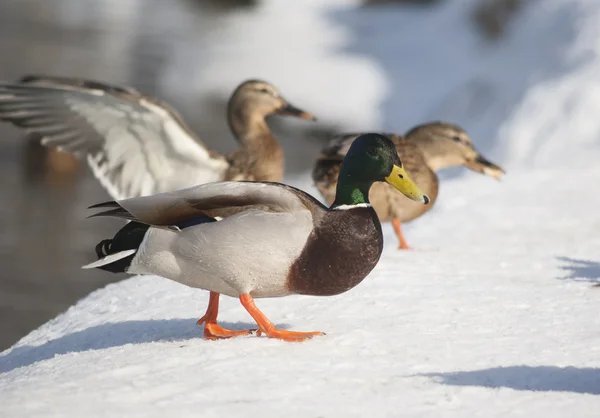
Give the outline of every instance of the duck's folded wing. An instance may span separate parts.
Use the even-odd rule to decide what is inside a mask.
[[[334,136],[321,150],[320,154],[317,158],[317,160],[332,160],[341,162],[347,153],[350,147],[356,138],[362,134],[360,133],[345,133]],[[397,147],[400,139],[399,135],[382,132],[381,134],[390,138]]]
[[[224,218],[242,212],[250,210],[258,210],[266,212],[282,212],[291,213],[301,211],[310,211],[314,220],[322,215],[326,208],[310,195],[296,188],[279,183],[257,182],[222,182],[205,184],[185,189],[159,194],[103,203],[90,207],[94,208],[104,208],[108,210],[91,216],[111,216],[140,222],[156,226],[172,226],[179,223],[207,216]]]
[[[170,106],[135,90],[86,80],[28,76],[19,83],[0,83],[0,118],[41,136],[44,145],[73,153],[87,160],[95,175],[114,198],[119,199],[163,192],[221,179],[227,165],[222,157],[210,153]]]
[[[356,134],[348,133],[335,136],[322,148],[320,153],[317,157],[312,172],[312,177],[314,182],[329,203],[333,202],[335,195],[335,188],[339,174],[341,164],[350,147],[353,142],[360,134]]]

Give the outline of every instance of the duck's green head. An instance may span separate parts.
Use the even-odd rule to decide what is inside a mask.
[[[342,163],[337,185],[336,198],[332,207],[344,205],[354,205],[369,202],[368,193],[372,183],[379,181],[388,183],[412,200],[427,204],[431,201],[424,193],[410,178],[404,169],[393,143],[390,139],[382,135],[373,133],[368,133],[360,136],[354,140]]]

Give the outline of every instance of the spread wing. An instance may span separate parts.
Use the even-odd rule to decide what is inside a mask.
[[[185,189],[159,194],[103,203],[90,207],[94,208],[106,208],[107,210],[91,216],[111,216],[140,222],[156,226],[172,226],[179,223],[207,216],[224,218],[242,212],[250,210],[258,210],[266,212],[310,212],[314,221],[318,220],[325,212],[327,208],[310,195],[296,188],[279,183],[261,182],[231,181],[217,183],[205,184]]]
[[[169,105],[131,89],[85,80],[49,77],[27,76],[18,83],[0,83],[0,118],[41,137],[44,145],[73,153],[79,157],[86,159],[95,175],[113,198],[119,199],[163,192],[222,179],[227,166],[225,159],[210,152],[192,132],[181,118]]]

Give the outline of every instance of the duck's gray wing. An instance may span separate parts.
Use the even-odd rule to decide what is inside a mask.
[[[273,213],[278,212],[292,213],[297,212],[310,212],[315,223],[325,213],[326,208],[312,196],[296,188],[279,183],[263,182],[233,181],[205,184],[185,189],[153,195],[108,202],[92,206],[91,208],[104,208],[108,210],[91,216],[110,216],[133,220],[155,226],[171,226],[198,218],[207,216],[224,218],[249,210],[256,210]]]
[[[132,89],[92,81],[64,78],[27,76],[18,83],[0,83],[0,118],[24,129],[28,132],[40,135],[44,145],[75,154],[86,159],[94,173],[113,198],[120,199],[168,191],[222,179],[227,164],[224,158],[208,151],[176,112],[167,104]]]

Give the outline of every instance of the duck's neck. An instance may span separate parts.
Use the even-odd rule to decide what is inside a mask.
[[[252,146],[258,137],[264,136],[266,134],[271,134],[265,120],[265,115],[251,108],[244,103],[233,102],[228,105],[228,122],[231,130],[237,140],[244,146]]]
[[[369,198],[369,190],[372,184],[370,181],[357,181],[348,176],[344,177],[341,172],[338,181],[336,191],[336,196],[334,202],[331,207],[331,209],[341,209],[355,207],[361,207],[370,205]]]
[[[263,114],[253,111],[244,107],[233,108],[230,106],[228,118],[230,129],[240,144],[239,149],[234,153],[248,168],[252,172],[248,173],[252,179],[260,181],[281,181],[283,174],[284,158],[282,149],[279,143],[270,131]]]

